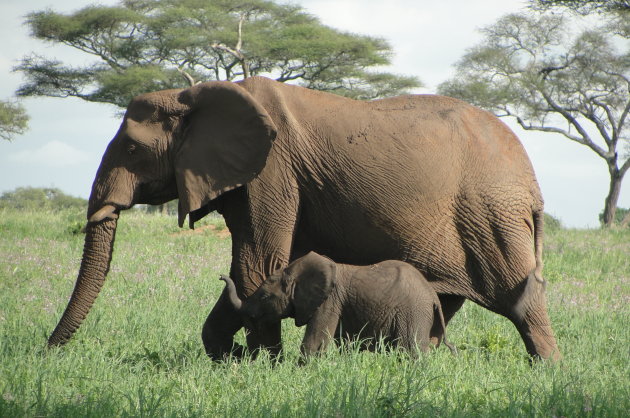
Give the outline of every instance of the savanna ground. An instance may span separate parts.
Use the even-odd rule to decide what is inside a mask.
[[[546,233],[545,269],[550,314],[564,358],[559,364],[529,363],[517,331],[507,320],[467,302],[448,327],[448,335],[460,352],[456,358],[443,346],[413,361],[401,352],[364,353],[350,347],[344,351],[334,349],[303,367],[296,366],[303,328],[297,329],[290,320],[284,321],[285,361],[275,364],[264,354],[256,361],[213,363],[205,357],[200,337],[201,325],[222,288],[218,275],[229,271],[230,239],[221,218],[205,218],[194,232],[177,229],[175,218],[130,211],[120,218],[111,273],[88,318],[69,344],[60,349],[46,350],[46,339],[60,317],[74,284],[83,246],[82,211],[27,213],[0,209],[0,416],[152,416],[358,416],[629,416],[630,401],[630,231],[552,230]]]

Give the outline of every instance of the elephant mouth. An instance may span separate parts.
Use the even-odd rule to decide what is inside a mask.
[[[174,181],[156,180],[140,184],[136,189],[133,200],[135,203],[155,205],[163,204],[177,198],[178,194]]]

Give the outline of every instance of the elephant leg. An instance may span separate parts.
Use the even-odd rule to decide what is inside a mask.
[[[233,338],[237,331],[242,328],[243,323],[240,315],[236,313],[227,298],[227,294],[224,290],[219,298],[207,318],[203,326],[202,333],[202,338],[205,349],[208,356],[215,361],[220,361],[231,355],[238,357],[243,356],[244,347],[238,344],[234,344]]]
[[[512,193],[507,201],[504,197],[507,193],[502,197],[494,199],[488,197],[482,202],[469,201],[462,209],[463,213],[475,213],[476,217],[462,217],[457,226],[463,246],[467,278],[459,279],[468,285],[460,290],[467,298],[492,311],[508,318],[513,322],[520,334],[528,352],[533,358],[558,359],[560,355],[547,312],[544,280],[539,276],[542,263],[540,256],[541,247],[539,225],[532,226],[531,216],[532,204],[528,199],[519,200],[518,194]],[[496,190],[501,191],[499,186]]]
[[[450,320],[463,305],[466,299],[462,296],[455,295],[441,294],[439,297],[446,326]],[[430,332],[430,343],[436,347],[443,337],[443,330],[441,324],[434,322]]]
[[[340,313],[336,308],[339,304],[334,301],[333,298],[329,298],[318,308],[307,324],[303,339],[301,346],[302,357],[306,358],[315,354],[323,352],[329,344],[330,340],[343,333],[342,329],[340,333],[337,332],[340,320]]]
[[[518,299],[518,303],[513,308],[508,317],[514,324],[518,330],[525,344],[528,353],[534,358],[540,358],[556,361],[562,358],[561,357],[551,325],[547,311],[545,292],[545,283],[538,280],[532,272],[521,287],[522,291]]]
[[[246,323],[247,333],[247,340],[248,348],[254,358],[255,358],[261,349],[267,349],[273,359],[278,358],[282,350],[281,333],[281,321],[276,322],[256,323]]]

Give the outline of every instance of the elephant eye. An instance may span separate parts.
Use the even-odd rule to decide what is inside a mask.
[[[132,144],[128,146],[127,151],[128,154],[131,155],[135,152],[136,148],[137,147],[133,144]]]

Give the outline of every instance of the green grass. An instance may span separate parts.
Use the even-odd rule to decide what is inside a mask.
[[[213,363],[205,357],[200,337],[201,325],[223,287],[217,276],[228,271],[231,243],[221,218],[206,218],[194,233],[178,229],[174,218],[130,212],[120,218],[110,276],[87,319],[70,343],[60,349],[46,350],[46,339],[60,317],[75,282],[83,244],[83,235],[77,232],[84,216],[81,212],[20,213],[0,210],[0,417],[68,416],[341,416],[359,417],[382,416],[627,416],[630,406],[630,232],[557,230],[547,233],[545,262],[550,314],[564,358],[559,364],[529,364],[524,347],[514,327],[506,320],[467,302],[448,327],[449,337],[458,347],[460,355],[454,358],[444,346],[413,361],[401,352],[364,353],[351,346],[343,352],[334,349],[303,367],[296,366],[303,328],[296,328],[290,320],[283,322],[284,361],[276,364],[264,354],[255,361]]]

